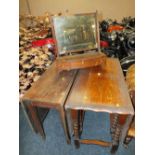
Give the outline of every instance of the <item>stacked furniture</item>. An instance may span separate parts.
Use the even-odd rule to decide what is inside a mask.
[[[52,17],[52,25],[53,33],[55,37],[57,45],[57,58],[39,79],[27,92],[22,99],[22,106],[30,125],[34,131],[39,133],[45,139],[45,133],[43,127],[43,122],[45,114],[40,115],[38,108],[50,109],[55,108],[59,111],[67,143],[70,143],[71,136],[72,132],[74,136],[74,143],[77,149],[81,144],[94,144],[109,147],[111,147],[111,152],[115,152],[118,148],[120,141],[123,145],[130,125],[134,115],[134,112],[128,91],[120,65],[119,60],[115,58],[108,58],[100,52],[98,24],[97,19],[97,13],[90,13],[86,14],[82,14]],[[82,134],[83,127],[84,115],[87,110],[90,110],[96,112],[105,112],[110,114],[112,119],[111,130],[112,141],[108,142],[99,140],[89,139],[80,139],[80,135]]]

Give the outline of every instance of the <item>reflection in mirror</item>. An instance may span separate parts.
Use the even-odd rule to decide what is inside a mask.
[[[62,54],[71,52],[76,51],[96,49],[97,48],[96,27],[96,15],[95,13],[93,14],[80,15],[72,16],[63,16],[53,17],[54,28],[55,30],[55,34],[57,42],[58,49],[59,55],[63,55]]]

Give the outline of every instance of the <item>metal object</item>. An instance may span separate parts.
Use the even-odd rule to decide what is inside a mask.
[[[103,48],[101,49],[103,53],[104,53],[109,57],[115,57],[120,59],[120,60],[126,57],[135,55],[135,23],[134,25],[135,21],[134,18],[128,17],[129,18],[124,18],[121,23],[116,22],[118,21],[113,21],[109,22],[106,20],[102,21],[100,24],[100,34],[101,40],[107,41],[109,43],[109,47]]]
[[[135,63],[135,56],[130,56],[126,57],[120,60],[120,63],[123,71],[126,76],[126,73],[128,69],[131,65]]]

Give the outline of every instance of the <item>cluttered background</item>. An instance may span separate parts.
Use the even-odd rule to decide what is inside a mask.
[[[19,71],[20,83],[20,97],[22,97],[27,90],[32,86],[34,82],[38,80],[39,78],[44,72],[51,64],[55,58],[56,54],[55,53],[55,41],[53,38],[52,34],[50,17],[54,15],[46,12],[41,16],[24,15],[20,15],[19,21],[20,25],[19,30],[19,67],[20,73]],[[135,17],[125,17],[120,21],[115,20],[107,18],[99,22],[100,40],[101,51],[109,57],[114,57],[119,59],[125,76],[128,69],[131,65],[135,63]],[[59,13],[55,15],[60,15],[63,13]]]

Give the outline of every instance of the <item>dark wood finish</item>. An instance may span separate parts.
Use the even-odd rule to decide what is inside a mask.
[[[72,84],[73,84],[74,79],[76,74],[76,70],[66,71],[61,71],[56,67],[56,63],[54,62],[46,72],[40,77],[38,81],[34,83],[32,87],[28,90],[22,99],[23,100],[30,100],[37,103],[39,102],[42,103],[55,106],[58,105],[63,105],[65,101]]]
[[[132,105],[124,78],[122,70],[118,59],[112,58],[106,58],[105,60],[105,64],[102,65],[104,66],[100,66],[79,70],[77,77],[75,81],[68,97],[66,105],[66,109],[70,108],[71,109],[92,110],[92,111],[101,112],[105,112],[123,114],[129,114],[133,115],[134,111]]]
[[[57,39],[56,46],[57,57],[56,59],[57,67],[61,70],[67,70],[76,69],[85,68],[102,65],[104,61],[105,54],[101,53],[100,48],[100,42],[99,27],[97,17],[97,10],[96,12],[90,13],[79,14],[69,15],[58,17],[54,17],[51,19],[52,25],[52,32],[55,39],[56,41]],[[62,34],[62,38],[57,36],[55,32],[59,32],[58,29],[60,29],[54,22],[54,18],[62,18],[65,24],[65,19],[64,17],[72,16],[76,17],[77,16],[85,16],[89,18],[92,18],[92,14],[94,17],[93,16],[94,20],[95,21],[93,26],[95,26],[95,28],[93,31],[93,33],[95,33],[96,42],[95,40],[95,47],[91,47],[83,48],[82,46],[75,50],[76,49],[66,49],[64,55],[62,56],[60,55],[61,51],[59,48],[60,46],[60,42],[61,38],[63,41],[64,39]],[[67,47],[73,44],[72,43],[71,41],[70,44],[66,45]],[[85,26],[87,24],[86,22]],[[76,37],[78,38],[77,35]],[[84,39],[83,41],[85,41]],[[79,25],[80,27],[80,24]],[[57,28],[57,31],[56,30]]]
[[[128,131],[128,136],[135,137],[135,120],[134,120],[131,125]]]
[[[124,142],[124,147],[127,148],[128,148],[128,144],[130,143],[133,138],[132,136],[127,136]]]
[[[132,122],[127,134],[127,135],[124,142],[124,146],[127,147],[129,143],[130,143],[133,138],[135,138],[135,120],[132,121],[134,122]]]
[[[81,70],[77,73],[77,78],[76,78],[69,95],[66,102],[65,107],[67,111],[70,109],[76,114],[71,114],[71,121],[73,121],[74,139],[76,141],[75,145],[79,147],[78,141],[87,144],[96,144],[96,143],[100,144],[100,141],[96,140],[84,140],[79,139],[79,117],[76,112],[82,110],[84,111],[89,110],[96,112],[107,112],[114,116],[114,123],[111,129],[112,134],[112,141],[110,146],[112,146],[111,152],[114,153],[118,148],[120,142],[122,143],[124,140],[133,116],[134,112],[128,91],[120,65],[118,59],[112,58],[106,58],[105,63],[103,65],[85,69]],[[109,145],[109,142],[105,143]]]
[[[33,84],[33,85],[27,92],[22,99],[22,103],[27,109],[27,115],[29,122],[33,125],[31,125],[33,129],[38,131],[41,135],[43,137],[45,137],[45,133],[44,133],[42,121],[41,122],[40,117],[36,108],[49,108],[47,109],[55,108],[59,111],[63,129],[64,129],[65,134],[67,143],[70,143],[70,136],[69,136],[65,113],[64,110],[64,104],[76,76],[76,70],[66,71],[60,71],[56,66],[55,61],[46,72],[42,75],[38,81]]]
[[[81,136],[83,129],[83,125],[85,113],[85,111],[81,110],[80,111],[80,125],[79,123],[80,127],[80,136]]]
[[[79,134],[80,130],[80,111],[78,110],[72,110],[71,114],[72,114],[73,125],[74,135],[74,143],[76,148],[79,148],[80,146],[79,137],[80,139],[80,132]]]
[[[49,111],[49,109],[47,108],[42,108],[38,107],[37,109],[38,113],[39,116],[42,123],[43,123],[43,122],[47,115]]]
[[[110,114],[110,125],[112,140],[112,144],[111,153],[115,153],[117,150],[120,142],[123,143],[123,140],[127,138],[124,137],[127,135],[125,135],[128,131],[130,124],[131,120],[128,119],[130,119],[130,115],[126,115],[114,114]],[[122,136],[122,140],[121,138]],[[123,131],[125,132],[122,132]]]
[[[112,138],[112,141],[114,139],[114,135],[117,127],[118,121],[119,123],[119,118],[118,114],[114,114],[116,115],[110,115],[111,122],[111,126],[110,130]]]
[[[134,64],[130,66],[127,72],[126,77],[126,81],[128,88],[131,99],[134,107],[135,107],[135,64]]]
[[[29,104],[27,105],[32,119],[35,124],[36,128],[38,129],[38,131],[44,140],[45,138],[45,133],[42,125],[43,125],[41,122],[40,118],[39,117],[38,112],[36,108],[37,107],[32,106],[34,105]]]
[[[56,59],[56,63],[57,67],[61,70],[65,70],[78,69],[86,68],[96,66],[100,66],[98,65],[104,64],[105,56],[104,54],[95,52],[94,53],[82,54],[78,55],[66,56],[63,58],[64,57],[60,57]]]
[[[135,90],[131,90],[129,93],[131,98],[132,103],[135,110]]]
[[[127,72],[126,77],[126,82],[128,87],[129,93],[131,90],[135,90],[135,64],[134,64],[130,66]]]
[[[135,108],[135,64],[134,64],[130,66],[127,72],[126,77],[126,81],[128,88],[132,103],[134,108]],[[134,117],[130,125],[130,129],[129,127],[124,143],[124,146],[127,147],[127,146],[134,137],[135,139],[135,117]]]
[[[112,140],[112,144],[111,153],[115,153],[117,150],[119,145],[119,141],[121,132],[121,126],[119,124],[119,115],[118,114],[114,114],[113,118],[113,122],[111,130]]]
[[[30,112],[26,104],[26,102],[23,103],[22,101],[20,102],[24,113],[29,125],[31,128],[33,132],[38,133],[38,130],[36,126],[35,127],[35,123],[32,118],[30,114]]]
[[[68,128],[67,120],[64,108],[61,108],[60,106],[59,111],[60,117],[62,124],[65,134],[67,143],[70,144],[71,143],[70,138],[70,136]]]

